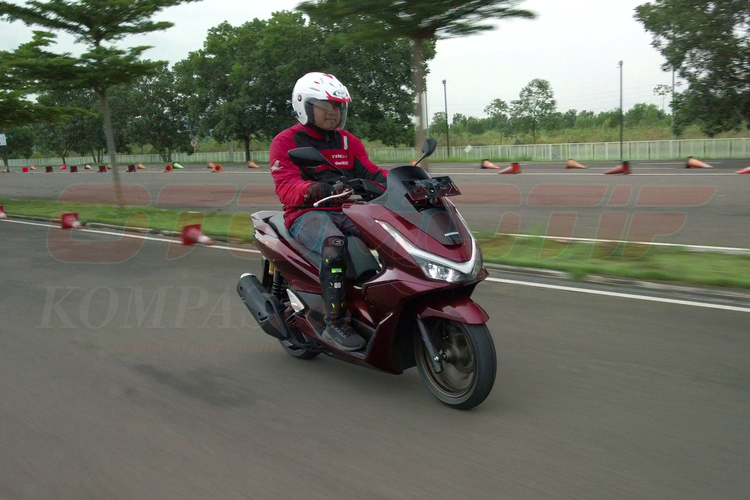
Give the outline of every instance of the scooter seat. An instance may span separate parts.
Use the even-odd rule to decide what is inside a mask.
[[[365,280],[370,278],[380,271],[381,266],[371,253],[363,241],[359,238],[352,236],[347,236],[347,278],[357,280]],[[296,240],[288,231],[285,227],[283,214],[272,216],[268,223],[274,228],[281,238],[287,242],[309,261],[319,269],[322,261],[322,255],[307,248]]]
[[[306,258],[306,259],[319,268],[322,261],[322,255],[307,248],[296,240],[288,231],[284,223],[284,218],[283,213],[271,217],[269,224],[274,228],[281,238],[285,240]]]

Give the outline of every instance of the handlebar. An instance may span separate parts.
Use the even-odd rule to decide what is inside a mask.
[[[353,194],[353,190],[347,190],[349,191],[344,191],[341,193],[332,195],[317,201],[313,205],[313,207],[319,207],[319,206],[327,201],[334,199],[343,197],[347,197]]]

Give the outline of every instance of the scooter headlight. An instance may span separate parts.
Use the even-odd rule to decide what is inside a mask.
[[[437,264],[429,260],[415,257],[415,259],[427,277],[434,280],[445,281],[451,283],[455,283],[469,280],[471,277],[461,272],[451,268]]]
[[[466,262],[456,262],[430,253],[418,248],[388,223],[381,221],[377,221],[412,257],[419,265],[426,277],[435,280],[456,283],[472,280],[478,275],[483,266],[481,251],[472,236],[472,258]]]

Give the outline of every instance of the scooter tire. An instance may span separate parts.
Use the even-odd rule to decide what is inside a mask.
[[[440,375],[436,374],[430,362],[428,353],[420,336],[417,332],[414,342],[416,365],[422,380],[429,391],[441,402],[452,408],[466,410],[476,407],[486,399],[493,388],[497,370],[497,362],[494,344],[490,333],[486,325],[473,325],[447,320],[440,320],[445,321],[462,330],[466,339],[470,342],[473,355],[473,379],[469,388],[458,393],[452,392],[441,385],[439,381]],[[447,364],[444,360],[444,370]]]

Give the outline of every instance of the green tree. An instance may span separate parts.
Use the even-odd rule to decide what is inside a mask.
[[[128,102],[128,107],[132,109],[133,117],[127,125],[127,138],[130,143],[141,145],[150,144],[162,158],[163,162],[171,162],[171,154],[176,151],[190,152],[191,131],[188,116],[187,96],[177,91],[175,74],[164,63],[156,76],[145,76],[129,89],[124,97]]]
[[[484,113],[489,116],[489,127],[496,130],[504,131],[507,127],[510,116],[509,115],[510,109],[507,103],[501,99],[497,98],[484,108]]]
[[[346,84],[353,96],[346,128],[366,139],[378,140],[388,145],[399,145],[413,140],[412,97],[408,87],[411,71],[411,50],[407,40],[386,41],[348,38],[359,28],[354,24],[343,22],[331,26],[307,21],[300,12],[276,12],[269,20],[254,20],[237,28],[225,23],[210,29],[203,48],[175,65],[178,91],[191,95],[188,105],[191,123],[198,123],[201,135],[210,135],[219,141],[236,139],[245,143],[246,155],[253,140],[268,140],[295,122],[291,114],[291,91],[297,79],[305,73],[312,71],[323,71],[334,74]],[[434,47],[427,43],[429,59],[434,56]]]
[[[474,117],[469,117],[465,124],[465,129],[468,133],[476,135],[482,135],[485,131],[485,124],[484,120],[480,120]]]
[[[326,19],[329,24],[334,24],[347,20],[360,26],[357,36],[381,40],[405,38],[413,43],[413,87],[416,99],[415,115],[419,118],[417,122],[416,147],[420,149],[424,139],[424,112],[422,102],[425,69],[424,58],[425,43],[436,38],[445,38],[463,36],[494,29],[494,25],[483,23],[492,19],[517,18],[534,18],[531,12],[514,8],[520,0],[391,0],[307,0],[297,7],[315,19]]]
[[[676,126],[694,120],[700,121],[704,132],[710,136],[725,131],[736,129],[743,124],[750,128],[750,18],[750,3],[746,0],[656,0],[637,6],[635,16],[654,37],[653,44],[666,58],[665,70],[675,69],[681,78],[688,82],[688,89],[675,97],[675,108]]]
[[[26,153],[31,155],[31,147],[26,146],[33,142],[33,133],[27,125],[42,123],[58,123],[68,118],[73,114],[83,110],[69,108],[62,106],[48,106],[28,99],[31,89],[29,83],[20,79],[12,67],[13,54],[0,50],[0,133],[4,133],[8,137],[13,137],[12,142],[1,150],[6,172],[9,171],[7,158]]]
[[[9,171],[8,162],[9,158],[23,158],[31,156],[34,145],[34,133],[30,126],[21,126],[0,130],[6,136],[7,146],[0,147],[4,164],[7,172]]]
[[[673,91],[669,85],[662,84],[658,84],[653,88],[654,95],[662,97],[662,111],[666,110],[665,109],[666,96],[668,96]]]
[[[115,86],[136,81],[143,76],[156,73],[160,63],[140,60],[142,53],[150,47],[140,46],[122,50],[112,44],[130,35],[142,34],[167,29],[173,25],[169,22],[155,22],[150,19],[165,8],[194,0],[50,0],[46,2],[27,0],[24,6],[0,1],[0,19],[10,21],[20,21],[28,25],[71,34],[88,50],[76,58],[68,54],[59,54],[46,50],[54,42],[54,36],[48,32],[35,32],[34,41],[19,48],[14,55],[14,64],[21,78],[37,83],[38,90],[73,89],[90,89],[95,91],[100,101],[108,152],[112,166],[118,204],[122,205],[118,172],[116,165],[116,147],[109,104],[107,99],[108,91]]]
[[[666,119],[666,114],[654,104],[639,103],[635,105],[625,113],[625,127],[650,126],[656,125],[660,122]]]
[[[521,90],[518,100],[512,101],[511,106],[511,115],[518,130],[531,132],[533,144],[535,143],[540,124],[544,120],[550,117],[556,110],[556,102],[554,98],[554,94],[548,81],[541,79],[534,79],[525,87]]]
[[[432,119],[430,122],[430,135],[433,136],[443,135],[446,134],[446,127],[447,121],[445,112],[435,112]]]
[[[103,121],[97,95],[92,90],[77,89],[48,91],[39,95],[38,102],[50,107],[73,107],[81,111],[62,123],[54,124],[40,124],[35,127],[38,149],[60,155],[65,163],[68,151],[73,151],[82,156],[90,154],[94,162],[101,163],[107,148],[103,125]],[[118,87],[109,92],[108,101],[112,110],[116,148],[117,152],[121,153],[129,151],[125,135],[126,124],[130,122],[131,114],[125,110],[124,87]]]

